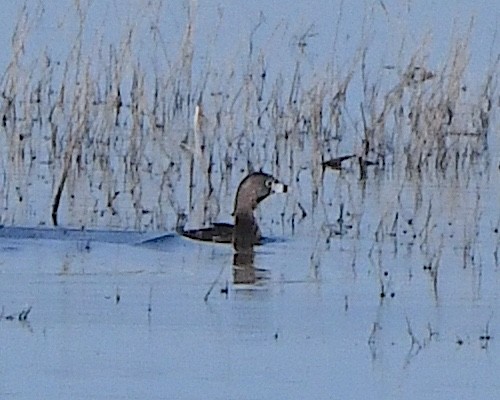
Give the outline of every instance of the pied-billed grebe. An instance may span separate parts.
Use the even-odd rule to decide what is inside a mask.
[[[221,243],[233,243],[234,247],[236,251],[245,250],[250,248],[254,245],[259,243],[262,237],[253,213],[259,203],[273,193],[282,193],[287,192],[288,187],[269,174],[261,172],[256,172],[250,174],[243,179],[238,188],[235,199],[233,217],[234,215],[234,224],[222,223],[217,223],[212,226],[200,229],[184,230],[183,224],[180,224],[177,229],[178,233],[186,237],[191,239]]]

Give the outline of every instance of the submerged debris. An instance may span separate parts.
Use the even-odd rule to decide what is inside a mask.
[[[32,305],[27,308],[23,309],[18,313],[14,313],[6,315],[5,316],[4,310],[4,306],[2,306],[2,310],[0,314],[0,322],[1,320],[12,321],[17,320],[21,322],[23,322],[27,321],[29,315],[32,309]]]

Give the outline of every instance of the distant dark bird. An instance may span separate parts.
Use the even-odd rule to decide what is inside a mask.
[[[359,172],[359,179],[361,180],[365,180],[367,176],[367,167],[371,166],[375,166],[378,165],[378,161],[372,161],[365,159],[364,159],[360,156],[359,158],[358,156]]]
[[[356,157],[356,155],[345,155],[347,156],[342,156],[326,161],[322,163],[322,164],[324,170],[327,166],[328,167],[335,170],[341,170],[342,168],[342,162],[349,159]]]
[[[373,161],[365,159],[361,158],[363,157],[358,157],[358,162],[360,166],[365,167],[374,166],[378,165],[378,163],[377,161]]]

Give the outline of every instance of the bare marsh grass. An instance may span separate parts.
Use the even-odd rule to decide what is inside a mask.
[[[336,218],[339,203],[358,198],[358,217],[366,211],[364,188],[375,180],[390,179],[396,188],[391,199],[400,209],[408,207],[399,197],[408,185],[413,187],[414,210],[432,207],[424,200],[426,188],[438,191],[443,184],[468,188],[478,184],[489,186],[498,177],[498,75],[500,55],[492,53],[489,72],[467,80],[472,25],[456,36],[437,66],[428,63],[428,40],[409,52],[402,37],[398,65],[368,66],[369,42],[365,36],[345,67],[334,65],[316,66],[311,76],[305,54],[309,29],[299,38],[289,38],[300,49],[290,61],[292,73],[269,70],[268,56],[250,36],[236,64],[221,64],[208,49],[196,49],[194,34],[196,27],[195,11],[188,6],[182,35],[175,48],[166,47],[165,38],[157,27],[162,2],[152,3],[145,12],[151,15],[151,30],[131,23],[124,30],[118,45],[109,42],[86,22],[88,9],[77,1],[74,12],[78,19],[74,41],[70,43],[64,59],[56,59],[44,50],[34,57],[24,54],[30,43],[30,28],[37,22],[37,14],[25,6],[12,33],[11,61],[1,76],[0,114],[2,223],[9,225],[54,225],[149,230],[173,229],[179,212],[188,212],[197,223],[207,223],[230,213],[232,192],[238,179],[248,170],[264,169],[290,182],[295,189],[282,210],[282,222],[290,229],[299,219],[323,209],[328,221]],[[342,194],[343,177],[333,187],[324,185],[329,173],[322,170],[322,162],[343,153],[354,153],[359,161],[350,163],[349,199]],[[395,213],[379,214],[381,227],[393,224]],[[193,65],[196,50],[206,52],[205,65]],[[146,42],[150,52],[141,51]],[[84,39],[95,34],[93,42]]]

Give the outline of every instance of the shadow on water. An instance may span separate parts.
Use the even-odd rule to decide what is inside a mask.
[[[79,229],[55,227],[28,227],[0,226],[0,238],[19,239],[38,239],[68,241],[77,241],[98,242],[106,243],[135,245],[139,244],[159,249],[165,250],[167,242],[170,242],[176,235],[169,233],[158,234],[158,232],[154,233],[149,233],[137,231],[104,230],[94,229]]]

